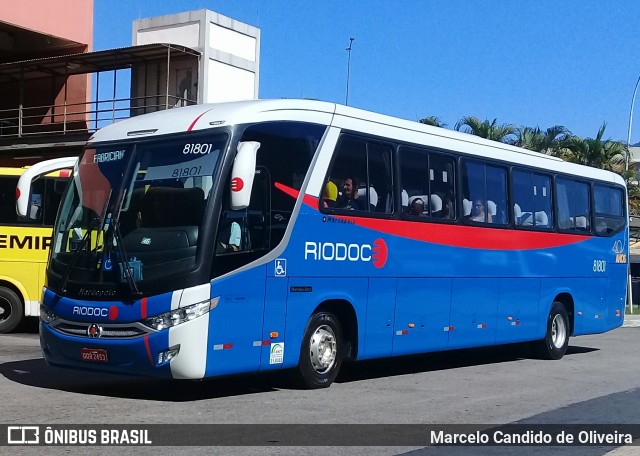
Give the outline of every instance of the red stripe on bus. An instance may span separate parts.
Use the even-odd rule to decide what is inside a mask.
[[[490,250],[529,250],[559,247],[573,244],[587,240],[590,236],[549,232],[528,231],[508,229],[506,230],[473,226],[433,223],[426,224],[422,222],[398,220],[389,220],[331,214],[337,219],[345,220],[358,226],[398,237],[448,246]],[[298,198],[299,191],[276,182],[274,186],[293,198]],[[304,204],[316,210],[318,209],[318,198],[305,194],[303,200]]]
[[[147,317],[147,306],[148,298],[145,297],[141,299],[141,317],[142,319],[146,319]]]
[[[295,199],[297,199],[300,192],[296,190],[278,182],[275,182],[274,184],[276,188]],[[318,198],[310,195],[305,194],[303,198],[303,203],[308,206],[314,209],[318,209]]]
[[[145,345],[149,360],[152,366],[154,366],[154,363],[149,343],[149,336],[147,335],[144,336],[144,341]]]
[[[207,110],[202,113],[195,118],[188,128],[187,131],[192,131],[195,125],[202,116],[211,110],[210,108],[209,110]]]
[[[564,246],[581,242],[590,238],[589,236],[543,232],[511,230],[434,223],[426,225],[420,222],[376,219],[336,216],[336,218],[348,220],[359,226],[399,237],[432,243],[457,247],[493,250],[528,250],[550,248]]]

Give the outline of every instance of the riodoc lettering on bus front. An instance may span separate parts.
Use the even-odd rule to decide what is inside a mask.
[[[305,260],[337,261],[366,262],[372,261],[373,265],[377,268],[382,268],[386,263],[388,256],[388,249],[384,240],[378,238],[372,244],[368,244],[321,242],[306,241],[304,256]]]
[[[72,311],[73,315],[84,316],[89,316],[109,318],[109,320],[113,320],[117,318],[118,314],[118,310],[117,306],[113,305],[108,308],[95,307],[87,306],[74,306]]]

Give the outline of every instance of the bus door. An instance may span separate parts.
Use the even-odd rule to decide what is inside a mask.
[[[227,190],[223,196],[223,205],[217,232],[213,265],[213,277],[221,277],[212,281],[212,298],[220,297],[218,304],[211,312],[209,334],[209,361],[206,375],[218,375],[237,372],[257,371],[260,365],[263,335],[263,320],[265,305],[266,265],[250,266],[252,262],[264,255],[269,243],[269,176],[267,170],[241,161],[239,152]],[[242,187],[249,190],[243,199],[233,195],[238,187],[236,178],[240,178],[244,183]],[[238,170],[238,164],[243,164],[244,170]]]

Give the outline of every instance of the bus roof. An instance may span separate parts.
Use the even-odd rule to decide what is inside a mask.
[[[516,164],[521,164],[625,185],[623,178],[616,173],[563,161],[559,158],[460,132],[419,123],[333,103],[311,100],[278,99],[274,100],[259,100],[197,105],[160,111],[130,118],[105,127],[97,132],[90,138],[89,143],[153,137],[167,134],[202,130],[238,124],[271,121],[305,121],[337,127],[443,149],[502,160]]]

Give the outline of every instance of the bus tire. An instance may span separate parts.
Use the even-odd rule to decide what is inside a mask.
[[[329,387],[337,376],[342,363],[344,346],[342,336],[342,330],[338,319],[334,314],[327,312],[318,312],[312,316],[307,325],[302,342],[300,356],[296,374],[298,384],[305,389],[313,389]]]
[[[16,294],[15,292],[8,288],[0,287],[0,333],[8,333],[17,327],[22,320],[24,313],[24,307],[20,298]]]
[[[537,352],[540,357],[544,359],[557,360],[562,358],[567,351],[570,331],[569,318],[565,306],[556,300],[553,304],[547,320],[546,331],[545,338],[537,342]]]

